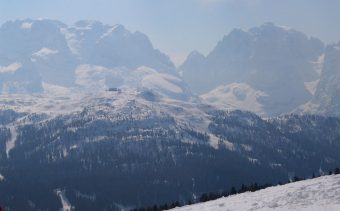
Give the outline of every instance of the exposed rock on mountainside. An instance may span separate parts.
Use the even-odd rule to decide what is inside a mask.
[[[154,69],[161,73],[176,75],[175,67],[167,56],[154,48],[146,35],[139,32],[130,32],[120,25],[112,26],[93,21],[79,21],[72,26],[68,26],[58,21],[48,20],[29,20],[11,21],[2,25],[0,29],[0,91],[5,93],[42,92],[42,82],[58,85],[67,86],[74,86],[76,78],[75,71],[80,65],[91,65],[98,66],[110,69],[119,68],[135,69],[144,66]]]
[[[190,55],[187,60],[179,69],[182,74],[184,79],[192,89],[192,91],[200,94],[208,92],[221,85],[225,86],[231,83],[244,83],[258,91],[266,93],[266,95],[258,98],[263,108],[263,112],[270,116],[290,112],[298,106],[307,102],[312,97],[309,91],[305,87],[305,82],[313,81],[319,78],[314,63],[324,51],[324,46],[322,42],[314,38],[309,38],[301,32],[267,23],[259,27],[246,31],[238,29],[234,30],[220,41],[211,53],[205,57],[196,53]]]

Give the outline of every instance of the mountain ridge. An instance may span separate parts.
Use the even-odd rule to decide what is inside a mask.
[[[69,87],[74,85],[76,78],[75,71],[78,66],[85,64],[100,66],[111,69],[121,67],[131,69],[136,69],[141,66],[147,66],[154,69],[158,72],[174,75],[177,75],[174,64],[170,61],[169,57],[154,48],[147,36],[142,33],[137,31],[133,33],[127,30],[121,25],[109,26],[96,21],[79,21],[70,27],[61,22],[47,19],[34,20],[30,19],[10,21],[3,24],[0,29],[0,66],[3,71],[0,71],[1,75],[8,75],[6,81],[0,82],[0,87],[3,92],[3,86],[14,88],[6,88],[5,91],[11,93],[21,92],[26,89],[24,85],[26,82],[37,88],[33,89],[28,89],[27,92],[39,92],[43,91],[42,82]],[[18,70],[4,72],[15,64],[19,64]],[[13,89],[19,84],[23,84],[21,88]],[[19,73],[26,75],[26,78],[22,78]]]
[[[329,99],[335,99],[333,91],[337,90],[335,85],[326,89],[326,84],[336,80],[338,67],[334,64],[329,64],[332,56],[336,56],[336,44],[326,45],[316,38],[310,37],[299,31],[270,23],[266,23],[258,27],[250,28],[249,30],[235,29],[223,37],[211,52],[206,57],[194,51],[179,68],[180,73],[194,93],[199,94],[207,103],[211,103],[221,109],[236,109],[227,102],[235,102],[236,95],[224,93],[219,93],[220,99],[210,101],[205,99],[216,99],[216,90],[221,86],[226,87],[236,83],[251,87],[256,92],[265,93],[256,99],[254,109],[239,101],[237,108],[241,109],[246,108],[252,111],[265,116],[275,116],[295,112],[303,112],[333,115],[339,115],[336,106],[336,100],[332,101]],[[325,96],[322,101],[319,96]],[[251,96],[251,92],[245,94]],[[333,48],[333,54],[330,53]]]

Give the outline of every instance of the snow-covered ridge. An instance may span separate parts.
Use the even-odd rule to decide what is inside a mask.
[[[166,96],[160,95],[157,89],[169,89],[163,85],[157,88],[157,84],[152,84],[152,89],[137,86],[133,87],[133,85],[111,90],[95,89],[93,84],[87,91],[83,91],[82,88],[73,88],[68,89],[54,85],[44,83],[45,93],[33,95],[19,94],[0,95],[0,110],[12,110],[30,115],[40,115],[44,116],[42,121],[46,121],[61,116],[76,114],[86,110],[87,115],[94,119],[109,118],[111,122],[123,117],[130,117],[133,119],[144,119],[153,116],[157,117],[168,116],[172,116],[179,127],[186,128],[205,133],[209,136],[211,147],[218,148],[219,138],[210,133],[208,127],[211,122],[210,117],[205,111],[200,108],[201,103],[173,99]],[[16,129],[14,125],[6,125],[10,128],[11,139],[6,142],[6,152],[8,156],[10,151],[15,147],[16,135]],[[156,73],[157,76],[165,75],[164,80],[174,81],[174,83],[178,82],[176,77],[164,74]],[[232,150],[232,144],[225,141],[226,146]],[[182,142],[193,142],[193,140],[184,138]],[[15,122],[16,126],[26,123],[22,121],[20,122]],[[139,74],[143,74],[142,68],[139,72]],[[172,91],[170,86],[168,93]],[[98,113],[104,114],[106,115],[99,115]],[[136,80],[135,84],[139,85]],[[90,90],[92,86],[92,93]]]
[[[220,174],[222,178],[239,177],[238,166],[246,170],[256,166],[261,168],[258,172],[265,176],[278,169],[287,169],[291,172],[298,172],[294,167],[304,168],[309,172],[310,166],[314,165],[311,160],[316,156],[328,161],[335,166],[339,166],[339,140],[331,138],[340,136],[340,119],[330,119],[323,117],[294,116],[280,117],[271,120],[264,120],[252,113],[239,111],[224,112],[199,102],[182,101],[160,96],[152,90],[144,89],[120,89],[112,88],[106,91],[85,92],[78,89],[66,89],[54,85],[44,84],[47,92],[39,95],[0,95],[0,105],[3,106],[1,127],[7,148],[3,150],[3,156],[7,151],[8,157],[3,159],[10,164],[25,154],[25,160],[33,160],[37,154],[44,154],[43,158],[44,166],[57,165],[61,162],[74,161],[74,168],[79,166],[84,169],[97,158],[101,159],[107,155],[121,153],[124,157],[132,157],[130,153],[149,154],[151,163],[166,156],[165,165],[170,164],[181,166],[185,159],[192,157],[198,170],[205,169],[210,174],[212,178],[216,178],[215,170],[222,169],[227,165],[236,168],[236,175]],[[68,187],[63,184],[58,184],[53,190],[60,187],[71,191],[64,195],[59,195],[60,202],[64,204],[64,211],[72,205],[79,206],[72,192],[72,187]],[[104,169],[108,169],[107,163],[113,166],[122,164],[122,169],[126,169],[124,161],[119,158],[98,162]],[[316,144],[316,148],[311,150],[294,144],[300,140],[302,134],[303,140],[310,140],[308,144]],[[1,182],[16,184],[10,172],[4,168],[0,172],[6,179]],[[103,154],[101,150],[112,146],[114,149],[116,145],[124,147],[122,152],[119,147],[115,153],[110,150]],[[35,143],[31,143],[25,134],[37,134]],[[177,173],[174,178],[175,185],[184,171],[170,170]],[[188,199],[207,190],[198,190],[187,195]],[[292,151],[305,154],[308,160],[298,158]],[[95,150],[93,156],[81,152],[90,148]],[[242,161],[242,165],[230,159],[229,154]],[[224,156],[215,158],[214,152],[223,152]],[[40,176],[40,171],[34,170],[34,177]],[[251,170],[246,175],[251,178],[255,170]],[[78,174],[69,181],[77,182]],[[93,182],[101,181],[102,177],[98,176]],[[271,153],[263,153],[263,149],[268,149]],[[220,183],[214,187],[222,187],[226,185]],[[326,133],[330,134],[322,142],[317,140],[323,140]],[[77,161],[89,160],[80,165]],[[201,159],[207,159],[209,163],[201,162]],[[58,178],[60,174],[53,174],[53,178]],[[18,173],[23,172],[18,164]],[[124,205],[135,205],[133,201]],[[198,175],[194,173],[189,178],[193,178]],[[282,177],[286,177],[288,172],[284,172]],[[69,200],[70,204],[66,203],[66,195]],[[301,135],[295,135],[295,129]],[[286,158],[294,161],[293,165]],[[92,191],[81,190],[90,194]],[[158,181],[157,177],[150,182]],[[135,192],[134,186],[130,192]],[[262,169],[269,169],[264,173]],[[271,155],[275,153],[278,158]],[[109,183],[118,182],[110,180]],[[192,184],[187,184],[190,189]],[[107,203],[112,204],[112,199]],[[40,162],[36,162],[39,168]],[[35,203],[39,200],[31,200]],[[135,165],[136,161],[130,162]],[[323,124],[326,120],[328,124]],[[313,130],[313,134],[308,133]],[[218,167],[214,165],[220,163]]]
[[[87,65],[95,67],[102,67],[108,70],[119,68],[124,68],[134,70],[144,66],[157,71],[157,72],[177,76],[174,65],[167,55],[154,48],[147,36],[140,32],[132,32],[119,25],[110,26],[97,21],[81,21],[69,26],[58,21],[45,19],[39,20],[26,19],[26,20],[9,21],[0,26],[0,60],[0,93],[39,93],[43,92],[41,84],[46,83],[69,87],[75,85],[77,68]],[[167,84],[167,88],[171,86],[178,94],[181,90],[171,85]]]
[[[213,90],[208,93],[201,95],[201,97],[206,103],[214,105],[219,108],[230,109],[236,109],[245,110],[249,111],[254,112],[260,115],[264,115],[265,113],[263,106],[260,102],[261,97],[268,96],[263,91],[256,90],[247,84],[239,83],[234,83],[224,86],[220,86]]]
[[[332,210],[340,210],[340,175],[332,175],[286,184],[286,185],[271,187],[254,192],[248,192],[219,199],[212,201],[174,209],[178,211],[212,211],[210,210],[219,211],[227,211],[266,210],[300,210],[309,211]]]

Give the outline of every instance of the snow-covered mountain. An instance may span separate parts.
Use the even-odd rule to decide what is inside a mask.
[[[228,210],[233,211],[262,210],[298,210],[303,211],[340,210],[340,175],[331,175],[292,183],[280,186],[266,188],[266,189],[254,192],[248,192],[219,199],[203,203],[172,209],[178,211],[224,211]]]
[[[40,20],[25,19],[27,20],[8,21],[0,27],[0,93],[35,93],[44,91],[43,83],[67,87],[80,86],[78,82],[84,79],[85,69],[92,69],[92,74],[97,74],[100,79],[104,78],[112,83],[105,82],[110,89],[114,82],[120,80],[117,72],[137,72],[131,75],[131,80],[135,80],[134,75],[139,74],[139,79],[138,83],[147,88],[155,87],[162,88],[167,92],[173,92],[178,95],[188,91],[176,72],[173,64],[167,56],[154,48],[146,35],[139,32],[130,32],[120,25],[110,26],[94,21],[79,21],[70,27],[58,21],[44,19]],[[99,82],[93,77],[92,84]],[[159,83],[155,82],[152,78],[160,79]],[[120,87],[124,85],[124,81],[119,83]]]
[[[155,94],[163,97],[182,100],[186,101],[192,99],[191,93],[187,86],[179,76],[172,74],[159,72],[151,68],[144,66],[139,67],[135,69],[119,68],[110,69],[102,66],[86,65],[79,65],[75,71],[76,79],[75,83],[78,88],[85,92],[98,92],[112,88],[128,90],[132,89],[149,90]]]
[[[320,40],[308,37],[304,34],[295,30],[275,25],[270,23],[267,23],[262,26],[250,29],[247,31],[236,29],[222,39],[213,50],[206,57],[196,52],[192,53],[179,69],[185,80],[195,93],[202,94],[208,92],[219,86],[226,86],[232,83],[242,83],[246,84],[256,91],[266,93],[266,95],[258,97],[258,101],[263,107],[263,112],[270,116],[290,112],[298,106],[305,103],[310,100],[312,96],[305,86],[305,82],[309,82],[319,79],[318,69],[315,64],[324,50],[324,45]]]
[[[71,70],[76,66],[76,62],[73,58],[66,41],[65,37],[60,31],[61,28],[67,26],[60,22],[49,20],[32,20],[28,19],[24,20],[10,21],[3,24],[0,29],[0,66],[6,66],[14,64],[20,64],[20,68],[12,73],[11,76],[12,80],[16,80],[21,81],[28,80],[35,86],[37,91],[42,91],[41,83],[44,81],[51,83],[66,85],[70,85],[74,79],[74,75]],[[25,75],[22,79],[18,76],[19,72]],[[40,80],[33,80],[30,78],[40,78]],[[3,92],[4,87],[2,85],[0,88]],[[36,90],[27,90],[29,92]]]
[[[147,36],[139,32],[130,32],[121,25],[108,25],[95,21],[80,21],[70,26],[58,21],[43,19],[37,20],[27,19],[7,22],[0,27],[0,93],[46,93],[46,87],[54,87],[83,90],[87,92],[102,91],[112,88],[125,89],[147,89],[160,96],[180,100],[193,100],[192,91],[201,94],[203,101],[222,109],[237,109],[248,110],[264,116],[274,116],[291,112],[303,112],[333,115],[339,115],[339,110],[337,101],[338,51],[339,45],[324,46],[322,42],[314,38],[310,38],[298,31],[269,23],[246,31],[236,29],[222,39],[210,54],[205,56],[196,51],[192,52],[184,63],[177,71],[168,56],[153,47]]]
[[[153,48],[152,44],[146,35],[137,31],[133,33],[127,30],[121,25],[110,26],[94,21],[78,21],[75,25],[63,30],[67,38],[70,49],[76,54],[80,56],[82,63],[84,63],[112,68],[122,66],[133,69],[143,66],[147,66],[161,72],[170,73],[175,74],[175,67],[168,56]]]
[[[340,166],[340,138],[340,119],[331,117],[290,115],[274,118],[263,119],[253,113],[240,111],[221,111],[196,101],[184,101],[160,96],[149,89],[113,89],[106,91],[85,92],[78,88],[67,88],[43,83],[46,93],[36,94],[13,94],[0,96],[0,176],[0,196],[3,206],[12,210],[43,209],[58,210],[62,205],[75,207],[76,210],[114,210],[120,208],[131,208],[163,203],[176,200],[185,201],[192,199],[204,192],[219,191],[221,187],[228,188],[254,182],[260,183],[286,181],[293,175],[306,176],[321,169],[330,169]]]

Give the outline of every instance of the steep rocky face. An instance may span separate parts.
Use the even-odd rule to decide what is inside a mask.
[[[205,59],[201,57],[195,60],[191,57],[179,70],[183,73],[183,77],[188,83],[194,92],[201,94],[210,91],[220,85],[227,85],[231,83],[244,83],[252,87],[257,90],[267,94],[259,99],[263,106],[264,110],[267,115],[275,115],[288,112],[300,105],[305,103],[311,98],[311,94],[306,89],[304,83],[318,79],[318,75],[312,61],[316,61],[322,53],[324,49],[322,42],[313,38],[309,38],[302,33],[293,30],[267,23],[259,27],[251,29],[247,31],[239,30],[235,30],[221,40],[215,48]]]
[[[317,86],[314,98],[308,103],[300,107],[300,111],[312,113],[316,113],[333,116],[333,115],[340,116],[340,43],[328,46],[325,51],[324,60],[323,64],[322,69],[321,77]]]
[[[0,66],[0,94],[24,93],[28,94],[29,93],[39,93],[43,91],[42,83],[40,74],[36,71],[31,69],[22,67],[23,66],[19,63],[13,63],[6,66]]]
[[[72,26],[68,26],[60,22],[51,20],[33,20],[29,19],[25,20],[11,21],[2,25],[0,29],[0,64],[1,84],[0,91],[6,93],[39,92],[43,91],[42,82],[69,87],[75,85],[76,77],[75,70],[80,66],[86,64],[103,67],[108,69],[125,67],[123,68],[136,69],[142,66],[150,67],[160,73],[164,73],[177,76],[174,65],[167,56],[153,47],[147,36],[139,32],[130,32],[120,25],[113,26],[105,25],[99,22],[91,21],[79,21]]]
[[[310,88],[315,91],[314,92],[313,98],[305,104],[302,105],[293,111],[299,113],[311,113],[324,115],[331,116],[340,116],[340,97],[340,88],[339,84],[340,78],[340,43],[327,46],[324,54],[320,58],[320,60],[317,64],[319,67],[321,75],[319,80],[317,80],[309,84]]]
[[[124,66],[131,69],[140,67],[141,66],[147,66],[158,70],[158,71],[170,73],[175,73],[175,68],[169,57],[154,48],[146,35],[140,32],[130,32],[121,25],[110,26],[94,21],[79,21],[73,26],[67,29],[66,33],[68,34],[69,39],[69,43],[74,53],[78,54],[81,58],[82,63],[86,63],[90,64],[103,66],[109,68]]]
[[[41,76],[40,71],[34,67],[34,63],[32,62],[32,58],[36,52],[38,52],[45,46],[50,49],[62,48],[66,46],[66,42],[62,38],[58,32],[58,28],[62,25],[60,22],[53,21],[40,21],[33,24],[33,20],[27,20],[23,21],[16,21],[8,22],[2,25],[0,31],[0,64],[2,71],[0,71],[1,77],[1,81],[0,92],[5,93],[40,92],[42,91]]]
[[[179,72],[186,81],[190,86],[190,88],[196,92],[200,93],[203,90],[205,90],[205,88],[210,82],[205,79],[207,78],[201,77],[210,73],[204,68],[206,59],[204,55],[203,55],[197,51],[192,51],[189,55],[186,60],[181,66],[179,69]],[[185,71],[187,70],[196,70],[194,71]]]

